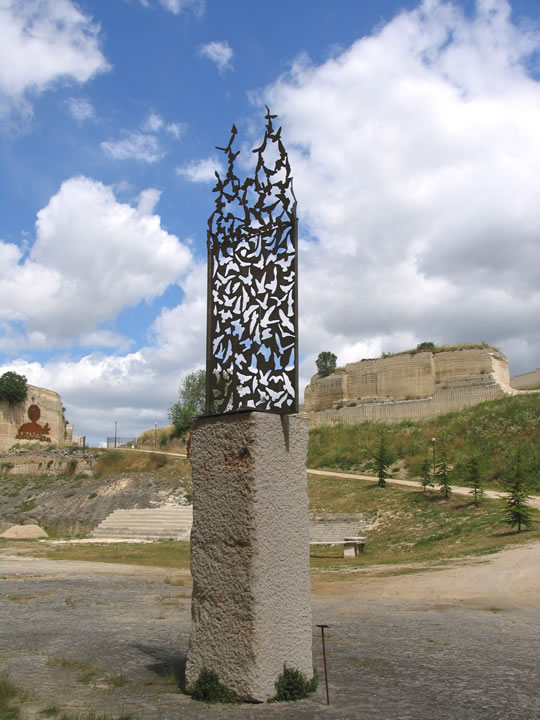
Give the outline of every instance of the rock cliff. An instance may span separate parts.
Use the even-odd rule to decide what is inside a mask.
[[[344,369],[326,377],[313,376],[305,391],[304,410],[309,416],[311,426],[341,422],[353,423],[371,419],[392,422],[407,419],[421,419],[456,410],[516,392],[510,385],[507,358],[497,349],[486,347],[451,349],[446,351],[405,353],[381,359],[364,360],[346,365]]]

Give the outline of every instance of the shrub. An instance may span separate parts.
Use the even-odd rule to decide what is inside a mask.
[[[273,701],[294,701],[305,698],[317,689],[318,682],[318,678],[315,672],[312,679],[308,680],[304,674],[297,669],[288,667],[285,663],[283,670],[275,684],[276,694]]]
[[[203,667],[195,683],[191,694],[193,699],[209,703],[215,703],[219,702],[226,703],[231,703],[238,702],[238,697],[235,693],[224,686],[220,681],[216,672]]]
[[[337,356],[333,353],[328,351],[324,351],[318,354],[316,361],[317,371],[319,376],[322,377],[328,376],[334,372],[336,368]]]

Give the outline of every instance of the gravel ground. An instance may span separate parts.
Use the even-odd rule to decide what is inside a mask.
[[[128,566],[38,559],[8,555],[0,556],[1,597],[0,672],[30,694],[22,706],[23,718],[39,718],[39,711],[50,705],[77,712],[90,710],[115,716],[125,712],[140,720],[177,720],[181,718],[235,718],[246,720],[273,718],[311,718],[379,720],[539,720],[540,598],[538,594],[538,561],[540,545],[514,549],[483,560],[437,572],[379,578],[375,572],[342,582],[314,582],[312,622],[330,624],[327,636],[330,706],[326,706],[319,630],[314,627],[314,660],[321,679],[317,693],[305,702],[258,705],[210,706],[193,701],[181,691],[190,625],[190,577],[177,571]],[[489,577],[497,587],[497,577],[505,578],[499,593],[489,590]],[[514,583],[511,595],[506,592],[507,583]],[[533,561],[531,572],[524,570]]]

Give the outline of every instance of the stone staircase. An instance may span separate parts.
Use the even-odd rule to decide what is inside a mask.
[[[193,507],[179,505],[145,509],[115,510],[91,532],[91,537],[99,538],[163,540],[167,539],[189,541],[193,519]],[[326,514],[315,516],[311,515],[309,521],[310,543],[342,543],[344,538],[361,535],[366,525],[365,519],[360,514]]]
[[[191,505],[183,506],[179,505],[145,509],[115,510],[92,531],[91,538],[103,538],[159,540],[176,540],[189,541],[193,518],[193,509]]]
[[[366,522],[364,517],[359,514],[346,514],[330,513],[316,516],[310,515],[309,522],[310,544],[342,544],[345,537],[354,537],[362,535],[366,527]]]

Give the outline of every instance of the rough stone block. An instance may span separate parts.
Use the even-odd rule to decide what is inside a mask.
[[[199,419],[194,426],[192,444],[194,515],[191,543],[191,571],[193,576],[192,625],[186,675],[187,689],[192,688],[203,666],[215,671],[224,685],[246,700],[264,701],[275,694],[274,685],[285,664],[301,671],[309,678],[313,675],[309,563],[309,535],[306,468],[308,425],[304,418],[249,412]]]

